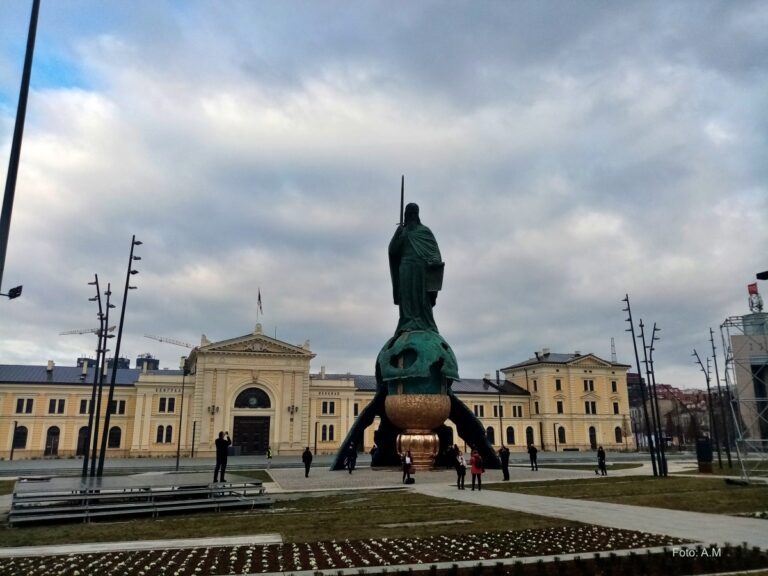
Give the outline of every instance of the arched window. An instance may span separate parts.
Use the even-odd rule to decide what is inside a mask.
[[[84,426],[79,429],[76,450],[76,455],[85,455],[88,450],[89,428],[86,426]]]
[[[515,432],[513,427],[510,426],[506,428],[506,443],[509,445],[514,445],[515,443]]]
[[[597,443],[596,430],[594,426],[590,426],[588,431],[589,435],[590,447],[593,450],[597,448]]]
[[[334,441],[334,425],[329,425],[328,440],[330,441]]]
[[[156,442],[157,443],[161,443],[163,442],[164,434],[164,426],[160,425],[157,427]]]
[[[119,448],[121,441],[121,428],[115,426],[110,429],[108,435],[108,448]]]
[[[172,436],[173,438],[172,431],[172,427],[173,426],[170,425],[166,426],[165,435],[165,442],[168,443],[172,443]]]
[[[327,434],[328,432],[327,425],[323,425],[321,431],[321,440],[323,441],[327,441]]]
[[[495,444],[495,433],[494,428],[489,426],[486,430],[486,436],[488,440],[488,441],[491,445]]]
[[[28,435],[28,431],[27,427],[23,426],[18,426],[14,432],[13,443],[13,449],[25,449],[27,441]]]
[[[615,435],[615,442],[618,443],[622,443],[623,441],[623,433],[621,427],[617,426],[614,431]]]
[[[561,444],[565,444],[566,442],[566,432],[564,428],[565,427],[560,426],[558,429],[558,440]]]
[[[268,395],[262,390],[254,387],[245,390],[239,394],[235,400],[234,405],[235,408],[244,408],[255,409],[259,408],[263,409],[272,407]]]
[[[534,444],[534,432],[533,427],[527,427],[526,430],[526,444],[529,445]]]

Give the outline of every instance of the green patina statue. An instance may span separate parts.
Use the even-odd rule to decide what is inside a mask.
[[[373,423],[377,415],[381,420],[375,436],[377,448],[372,465],[395,465],[400,463],[399,452],[418,447],[422,450],[422,463],[437,465],[436,454],[445,452],[454,442],[452,430],[442,423],[447,419],[452,419],[465,442],[480,449],[487,467],[494,467],[497,460],[492,446],[488,443],[483,426],[469,409],[453,395],[450,384],[459,379],[457,361],[451,348],[439,333],[433,313],[438,293],[442,287],[444,265],[436,239],[430,229],[420,222],[418,204],[408,204],[404,211],[401,191],[401,221],[390,242],[388,251],[394,303],[399,307],[399,318],[395,332],[379,352],[376,363],[377,392],[374,398],[358,417],[347,435],[331,469],[343,468],[343,453],[347,446],[361,447],[364,429]],[[420,459],[414,451],[416,463]]]

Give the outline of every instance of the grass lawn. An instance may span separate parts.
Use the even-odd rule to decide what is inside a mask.
[[[768,510],[768,486],[743,486],[726,484],[722,479],[710,478],[670,477],[662,478],[647,476],[609,477],[596,480],[559,480],[555,481],[488,485],[492,489],[538,495],[591,500],[691,511],[726,514],[748,513]]]
[[[541,465],[540,463],[539,468],[546,469],[557,469],[580,470],[594,470],[597,465],[589,464],[547,464]],[[607,471],[615,470],[632,469],[642,467],[642,463],[618,463],[614,464],[607,465]],[[521,465],[522,468],[529,468],[529,465]]]
[[[429,497],[399,490],[379,491],[311,497],[277,501],[272,508],[252,512],[167,516],[156,519],[137,519],[128,521],[30,526],[11,528],[0,526],[0,546],[28,546],[72,543],[156,539],[195,538],[279,532],[286,542],[313,542],[319,540],[341,539],[390,538],[437,535],[456,535],[486,531],[518,530],[573,525],[565,521]],[[446,522],[409,526],[405,523],[436,522]],[[382,527],[393,523],[395,527]],[[456,520],[469,522],[451,523]]]
[[[16,480],[2,480],[0,483],[0,495],[7,495],[12,493]]]

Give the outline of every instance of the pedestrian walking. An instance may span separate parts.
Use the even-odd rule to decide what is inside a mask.
[[[502,468],[503,476],[503,480],[506,481],[510,480],[509,467],[509,463],[510,451],[503,443],[498,453],[500,457]]]
[[[357,452],[354,443],[350,443],[346,451],[344,463],[347,470],[350,475],[354,469],[356,464]]]
[[[532,471],[538,471],[537,454],[538,450],[531,442],[528,447],[528,452],[530,460],[531,468]]]
[[[304,463],[305,471],[305,478],[308,477],[313,457],[313,455],[308,446],[302,454],[302,462]]]
[[[464,486],[466,473],[466,465],[465,460],[463,455],[459,452],[456,456],[455,461],[456,459],[457,484],[457,489],[464,490]]]
[[[409,481],[411,478],[411,474],[413,463],[412,455],[409,449],[402,458],[402,472],[403,470],[402,479],[403,484],[410,483]]]
[[[214,472],[214,477],[213,482],[225,482],[225,473],[227,464],[228,452],[228,448],[232,443],[230,438],[228,432],[220,431],[218,437],[215,441],[216,455],[216,462]]]
[[[472,478],[472,489],[474,492],[476,481],[478,491],[482,490],[482,474],[485,472],[483,460],[478,451],[473,449],[470,459],[470,470]]]
[[[271,446],[268,446],[266,455],[267,457],[267,470],[271,469],[272,455],[272,451]]]
[[[597,452],[598,468],[600,475],[605,476],[607,475],[606,462],[606,455],[604,450],[602,446],[599,446]],[[595,472],[598,473],[598,471]]]

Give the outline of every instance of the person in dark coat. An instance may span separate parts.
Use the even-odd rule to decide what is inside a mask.
[[[504,445],[502,445],[498,452],[500,457],[502,468],[503,476],[503,480],[507,481],[510,480],[509,467],[509,462],[510,452],[508,448]]]
[[[538,470],[537,455],[538,449],[534,446],[532,442],[528,447],[528,452],[530,460],[531,467],[531,471]]]
[[[598,468],[600,475],[605,476],[607,475],[606,462],[606,455],[604,450],[602,446],[599,446],[597,452],[598,464]]]
[[[457,489],[464,490],[465,479],[466,473],[466,464],[462,453],[459,451],[455,458],[456,463],[457,481]]]
[[[214,483],[219,482],[217,481],[225,482],[225,472],[227,464],[228,450],[229,447],[232,443],[230,438],[228,432],[220,431],[218,437],[215,441],[216,453],[216,462],[214,472]]]
[[[410,449],[408,450],[405,455],[402,456],[402,482],[405,483],[411,478],[411,469],[413,465],[413,461]]]
[[[305,478],[308,477],[313,457],[313,455],[308,446],[302,454],[302,461],[305,467]]]
[[[345,459],[344,464],[350,475],[354,469],[356,464],[357,452],[354,443],[350,443],[346,451]]]

